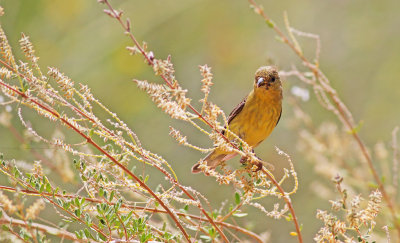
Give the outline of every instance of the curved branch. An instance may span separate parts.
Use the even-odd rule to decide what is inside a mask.
[[[0,225],[10,225],[22,227],[27,228],[31,228],[36,229],[42,232],[57,236],[63,238],[75,241],[82,242],[87,242],[85,241],[77,238],[74,234],[64,230],[36,223],[29,223],[29,224],[25,221],[13,218],[7,215],[4,210],[0,209],[2,212],[2,216],[0,219]]]

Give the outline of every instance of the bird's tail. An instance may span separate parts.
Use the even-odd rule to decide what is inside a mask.
[[[215,169],[218,165],[220,162],[224,161],[224,159],[227,155],[228,154],[224,153],[218,149],[216,149],[210,153],[203,159],[211,169]],[[192,173],[197,173],[201,172],[201,171],[200,167],[199,169],[200,163],[196,163],[192,168]]]

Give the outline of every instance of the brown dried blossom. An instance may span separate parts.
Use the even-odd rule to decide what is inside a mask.
[[[159,107],[166,113],[175,119],[187,120],[188,117],[184,109],[189,104],[186,102],[190,102],[190,100],[186,99],[184,94],[188,91],[184,90],[179,90],[175,91],[166,87],[167,86],[156,84],[150,83],[146,81],[135,80],[135,81],[140,89],[148,93],[153,102]],[[173,97],[176,97],[176,101],[173,100]]]
[[[17,210],[17,208],[9,198],[4,194],[0,191],[0,207],[2,208],[10,214],[14,214]]]
[[[156,75],[162,75],[170,82],[174,85],[175,83],[175,77],[174,75],[175,71],[172,63],[169,57],[166,60],[156,59],[153,60],[153,69]]]
[[[201,90],[206,96],[209,94],[211,87],[213,84],[212,80],[213,76],[212,72],[211,74],[211,68],[207,66],[209,65],[204,65],[202,66],[198,66],[200,67],[200,71],[203,78],[201,81],[202,82],[202,86]]]
[[[25,218],[26,216],[26,219],[32,220],[36,219],[40,212],[44,210],[45,208],[45,204],[43,199],[37,199],[32,205],[27,208]]]
[[[182,136],[180,132],[172,127],[170,127],[170,133],[169,133],[172,137],[176,139],[180,145],[185,145],[187,144],[187,140],[186,136]]]
[[[13,73],[13,72],[4,67],[1,67],[0,70],[0,78],[3,79],[10,79],[12,77]]]
[[[341,220],[336,216],[323,210],[317,210],[317,218],[324,222],[324,225],[313,239],[317,242],[340,242],[341,237],[346,242],[353,242],[353,237],[351,232],[356,232],[361,239],[365,239],[368,238],[370,233],[375,225],[375,219],[377,216],[381,206],[382,194],[377,190],[368,195],[370,199],[368,205],[365,209],[360,210],[360,202],[362,199],[358,194],[351,199],[350,207],[346,208],[342,206],[343,200],[331,201],[333,210],[338,211],[340,210],[346,213],[345,221]],[[360,229],[363,227],[367,227],[366,233],[362,234]]]
[[[9,45],[7,37],[4,32],[2,28],[0,28],[0,54],[2,58],[3,59],[8,63],[10,63],[12,67],[16,68],[16,64],[14,56],[11,50],[11,46]]]
[[[60,88],[65,92],[64,96],[68,99],[72,98],[72,97],[74,93],[74,82],[68,77],[59,71],[57,68],[49,67],[48,70],[48,75],[56,80],[56,81],[59,85]]]
[[[28,59],[34,63],[38,63],[37,62],[39,58],[35,56],[35,52],[32,44],[29,39],[30,38],[23,33],[22,32],[22,36],[20,40],[19,41],[21,49],[25,54],[25,55]]]
[[[380,191],[379,190],[375,190],[369,195],[369,199],[367,208],[360,213],[361,215],[361,220],[364,222],[373,221],[377,216],[380,210],[381,206],[382,199],[382,195]]]
[[[43,169],[40,161],[35,161],[34,164],[34,168],[32,170],[33,175],[35,175],[35,177],[39,177],[40,178],[44,176]]]

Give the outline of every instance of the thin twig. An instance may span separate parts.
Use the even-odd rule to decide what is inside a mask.
[[[239,207],[242,207],[245,201],[243,200],[237,205],[236,206],[236,207],[232,209],[229,213],[222,217],[217,220],[220,222],[222,222],[226,220],[231,216],[238,210],[241,208]]]
[[[64,230],[36,223],[26,223],[25,221],[13,218],[7,215],[4,210],[2,210],[2,214],[3,214],[2,218],[0,218],[0,225],[10,225],[22,227],[26,228],[30,227],[49,234],[54,235],[65,238],[71,240],[81,242],[87,242],[85,241],[77,238],[74,234]]]
[[[287,195],[283,189],[270,173],[264,168],[263,167],[261,171],[273,182],[273,183],[277,188],[281,194],[281,195],[288,207],[292,215],[292,218],[295,226],[298,239],[299,243],[302,243],[303,241],[299,224],[292,204],[289,195]]]

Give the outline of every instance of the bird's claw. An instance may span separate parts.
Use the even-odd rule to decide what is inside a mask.
[[[257,156],[255,157],[259,160],[254,162],[254,166],[255,164],[257,167],[254,171],[254,172],[258,172],[258,171],[262,170],[263,166],[267,167],[268,170],[274,170],[274,166],[273,165],[269,163],[264,161]],[[249,159],[247,156],[242,156],[244,157],[241,157],[240,161],[244,166],[246,163]]]
[[[253,172],[257,172],[261,170],[262,170],[263,166],[263,163],[259,161],[257,161],[256,164],[257,168],[254,170],[253,171]]]
[[[263,163],[262,163],[260,158],[256,156],[259,161],[255,161],[254,164],[258,167],[254,170],[253,171],[253,172],[257,172],[261,170],[262,170],[263,166]],[[250,159],[246,156],[242,156],[244,157],[241,157],[240,162],[241,163],[244,165],[246,164],[246,162]]]

